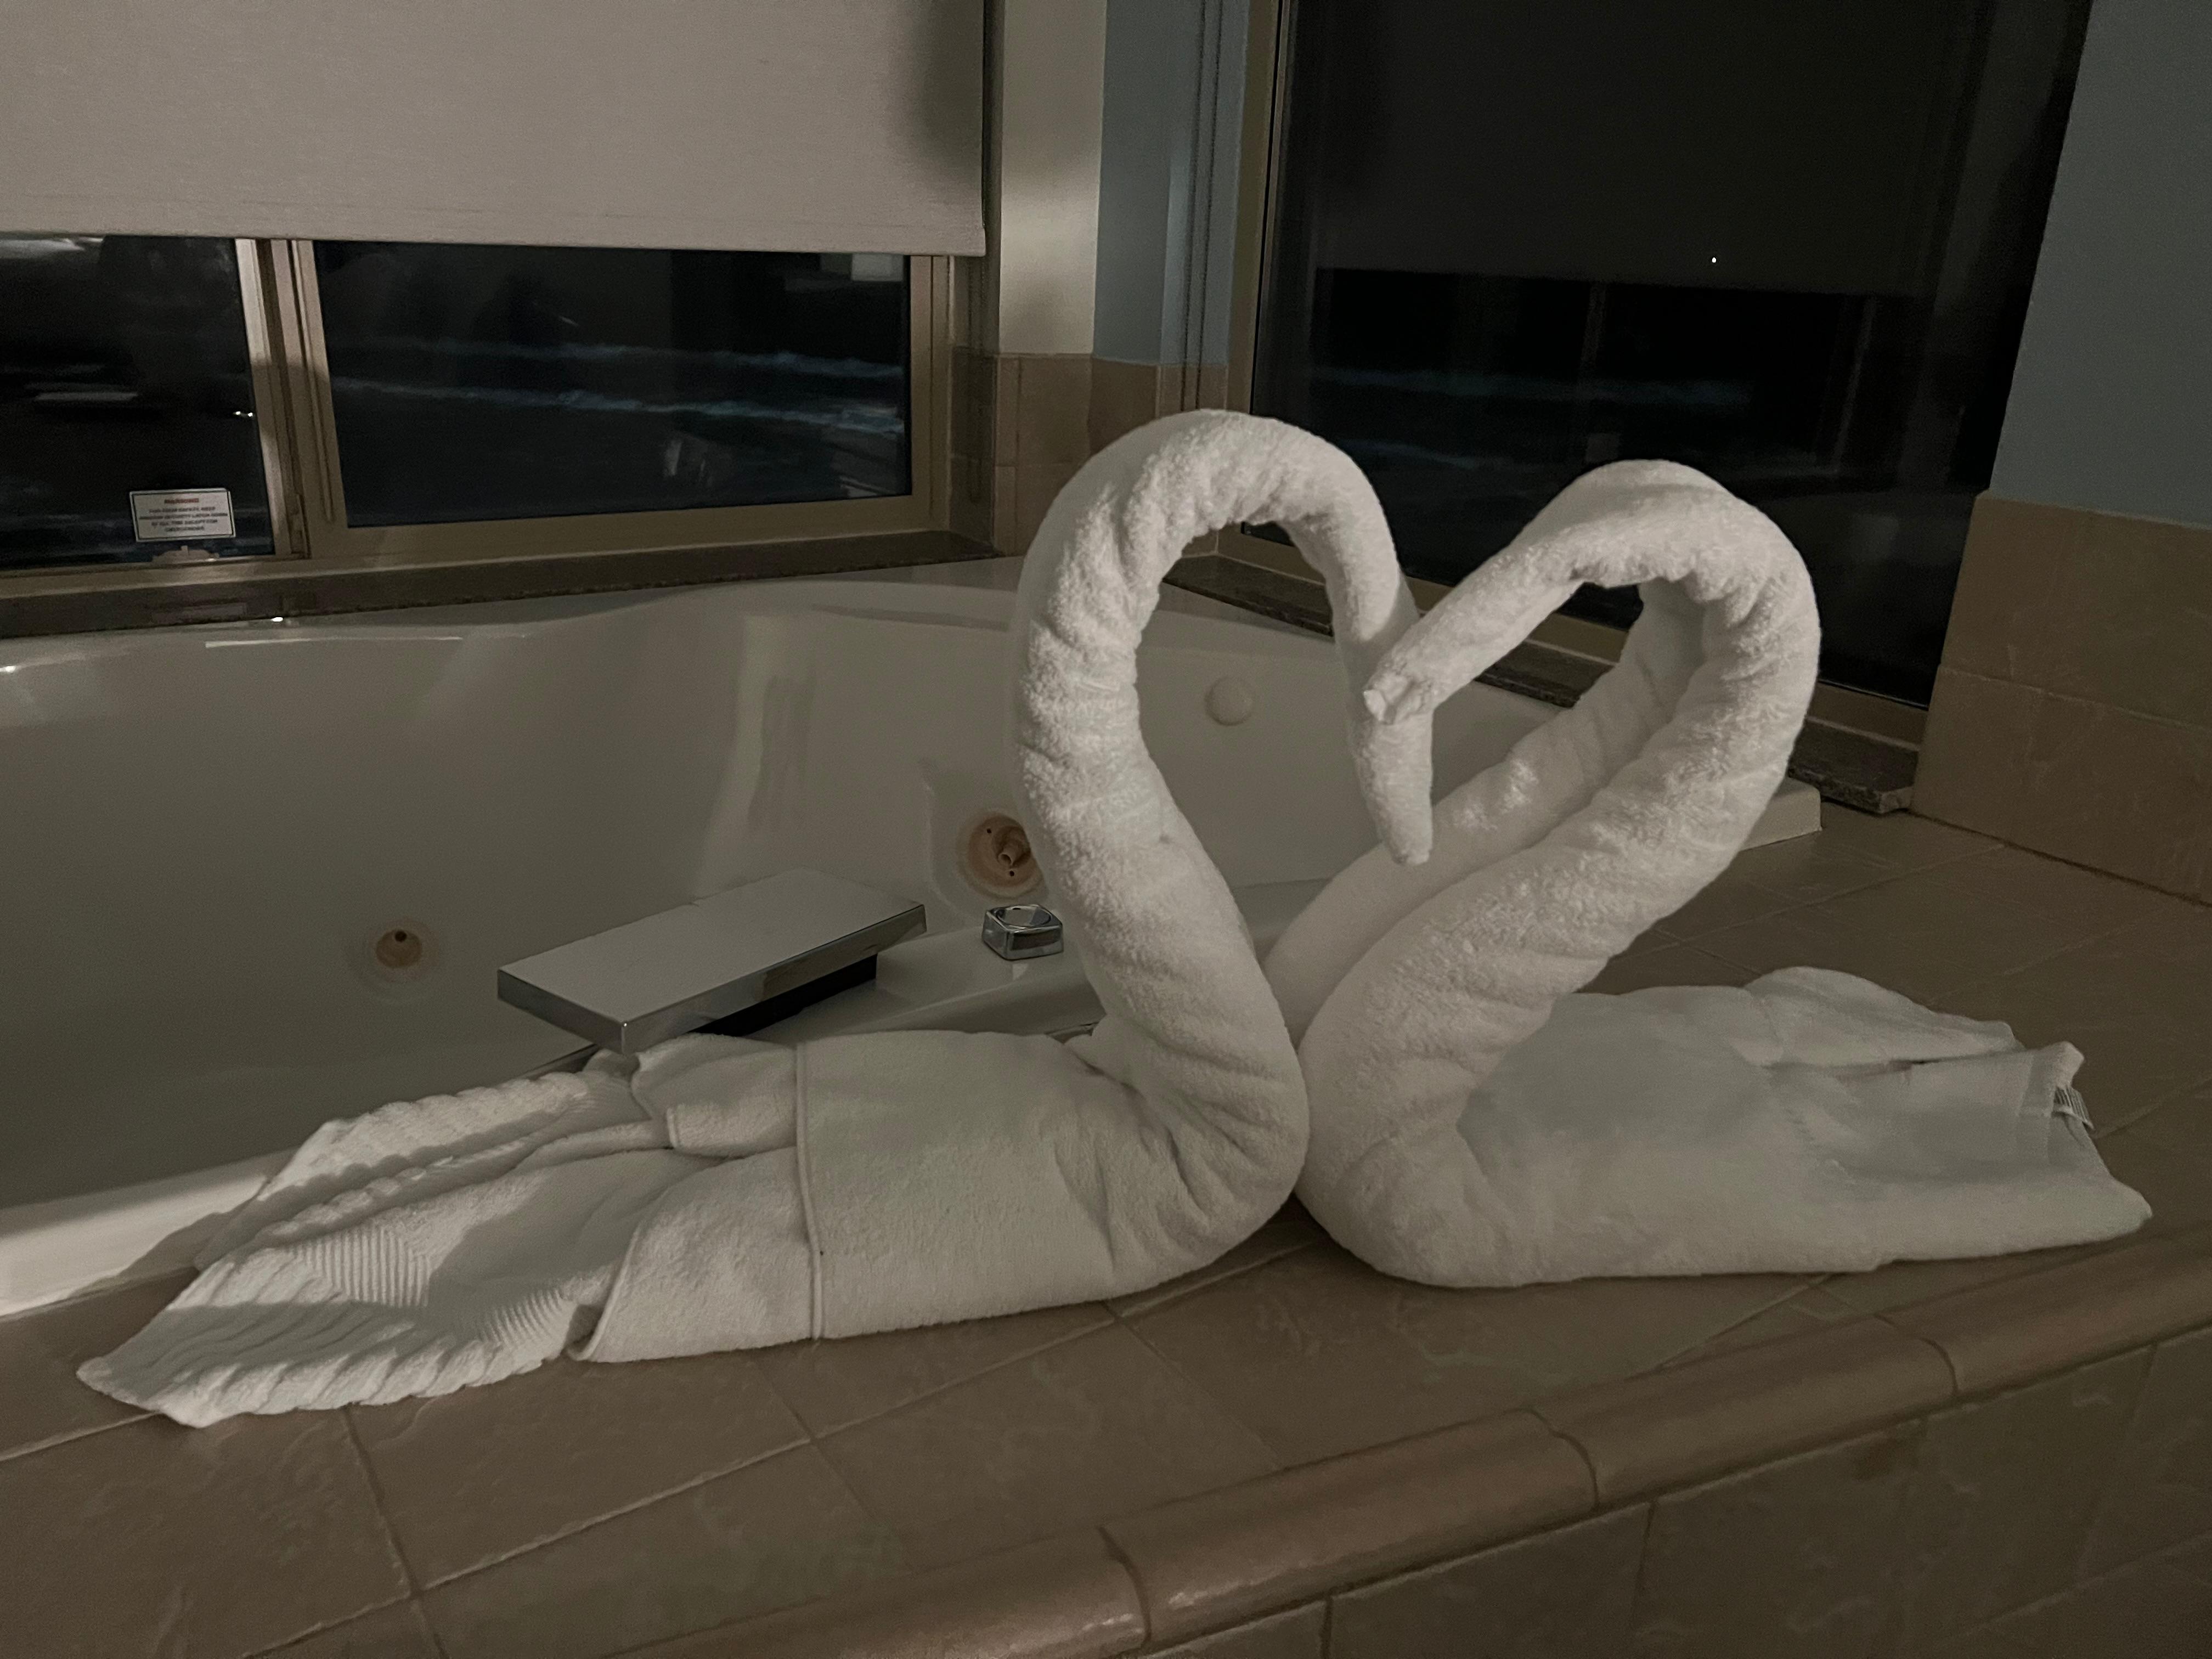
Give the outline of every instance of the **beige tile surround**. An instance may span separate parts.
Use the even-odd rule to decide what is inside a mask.
[[[1674,1367],[1665,1391],[1623,1383],[1267,1477],[1066,1537],[1049,1556],[1033,1546],[830,1607],[805,1608],[649,1650],[667,1656],[970,1653],[1407,1659],[1498,1654],[1546,1659],[1632,1656],[2035,1654],[2041,1659],[2202,1653],[2212,1607],[2212,1274],[2197,1271],[2188,1329],[2121,1291],[2116,1316],[2106,1292],[2143,1276],[2138,1254],[2203,1265],[2212,1231],[2115,1252],[2070,1276],[2032,1274],[2009,1288],[2069,1324],[2065,1358],[2033,1382],[1980,1393],[1952,1376],[2014,1312],[1966,1293],[1925,1307],[1931,1340],[1878,1318]],[[1608,1493],[1604,1470],[1663,1442],[1665,1462]],[[2087,1610],[2112,1604],[2125,1584],[2126,1618],[2098,1626]],[[2069,1646],[2032,1647],[2033,1631],[2081,1630]],[[1048,1566],[1061,1581],[1052,1607],[1039,1607],[1039,1575]],[[1030,1622],[1021,1644],[1003,1622],[1016,1606]],[[1718,1404],[1686,1420],[1678,1404],[1700,1395]]]
[[[2201,899],[2212,900],[2212,529],[1984,495],[1976,506],[1921,757],[1916,809],[2027,848]]]
[[[1024,552],[1053,498],[1088,457],[1125,433],[1163,415],[1224,403],[1225,366],[1134,364],[1079,355],[996,354],[957,346],[953,352],[951,530],[1007,553]]]
[[[508,1655],[1203,1655],[1208,1659],[1729,1655],[2201,1659],[2212,1615],[2212,909],[1906,814],[1876,819],[1829,808],[1823,836],[1757,849],[1609,969],[1601,985],[1747,979],[1785,940],[1800,959],[1888,975],[1917,968],[1936,1005],[2011,1021],[2026,1041],[2075,1040],[2106,1158],[2159,1211],[2147,1233],[2114,1245],[1826,1277],[1746,1276],[1454,1292],[1381,1279],[1342,1255],[1294,1207],[1209,1270],[1141,1296],[968,1325],[635,1366],[568,1364],[437,1401],[186,1431],[115,1407],[74,1382],[74,1363],[112,1344],[173,1287],[133,1287],[0,1324],[0,1652],[442,1659]],[[1932,908],[1966,942],[1929,941],[1912,918]]]
[[[2035,1656],[2040,1659],[2200,1655],[2212,1628],[2212,1273],[2193,1272],[2191,1311],[2147,1312],[2123,1287],[2144,1277],[2143,1256],[2203,1267],[2212,1229],[2172,1239],[2112,1252],[2060,1283],[2061,1269],[2014,1281],[2005,1308],[1967,1293],[1924,1306],[1930,1339],[1868,1318],[1848,1343],[1811,1334],[1675,1367],[1689,1392],[1726,1403],[1686,1423],[1668,1389],[1641,1402],[1632,1382],[1289,1471],[826,1607],[805,1608],[648,1650],[664,1656],[1170,1654],[1222,1659],[1460,1659],[1467,1654],[1569,1659],[1614,1656]],[[2070,1344],[2037,1381],[1980,1392],[1953,1376],[2027,1297],[2067,1325]],[[1669,1442],[1668,1468],[1608,1496],[1602,1474],[1611,1446]],[[1774,1409],[1776,1386],[1820,1390],[1843,1410]]]

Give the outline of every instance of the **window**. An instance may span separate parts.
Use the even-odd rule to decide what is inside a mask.
[[[910,491],[907,262],[902,257],[327,243],[315,245],[315,267],[348,522],[364,527],[903,496]]]
[[[203,556],[267,554],[275,550],[235,244],[215,239],[0,234],[0,568],[141,562],[191,547]],[[140,540],[131,507],[133,492],[228,491],[233,534]]]
[[[742,543],[775,538],[926,528],[935,522],[930,366],[949,282],[944,257],[0,234],[0,570],[276,555],[467,557]]]
[[[1346,447],[1373,477],[1413,574],[1456,581],[1581,471],[1618,458],[1662,457],[1700,467],[1771,514],[1805,555],[1822,606],[1827,679],[1921,704],[1931,688],[1973,496],[1988,483],[2070,90],[2087,0],[1832,0],[1784,7],[1707,0],[1658,7],[1582,0],[1540,7],[1483,0],[1299,0],[1294,9],[1255,362],[1254,409],[1310,427]],[[1584,592],[1570,610],[1617,624],[1633,619],[1634,595]]]

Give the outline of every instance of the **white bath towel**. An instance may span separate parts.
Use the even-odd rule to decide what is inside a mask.
[[[1291,1040],[1230,895],[1142,746],[1135,654],[1164,573],[1194,538],[1243,519],[1281,523],[1328,581],[1354,689],[1414,617],[1378,507],[1357,468],[1327,444],[1279,423],[1206,413],[1154,423],[1093,458],[1053,505],[1023,574],[1014,638],[1013,750],[1036,851],[1107,1014],[1092,1034],[1063,1045],[1045,1037],[921,1031],[830,1039],[794,1048],[697,1035],[627,1060],[601,1055],[581,1072],[394,1106],[320,1131],[227,1230],[207,1270],[141,1333],[81,1373],[95,1388],[185,1421],[435,1394],[528,1370],[567,1347],[589,1359],[641,1358],[905,1327],[1129,1292],[1204,1264],[1249,1234],[1288,1196],[1305,1151],[1306,1091]],[[1414,741],[1352,699],[1352,744],[1382,833],[1402,848],[1427,822],[1376,782],[1407,768],[1377,749]]]
[[[1436,707],[1516,643],[1580,584],[1639,585],[1644,606],[1618,665],[1577,702],[1437,806],[1434,856],[1399,862],[1380,847],[1345,871],[1285,932],[1267,964],[1308,1074],[1313,1131],[1300,1195],[1337,1240],[1383,1271],[1444,1285],[1507,1285],[1588,1275],[1867,1268],[1896,1257],[1974,1255],[2112,1237],[2140,1225],[2147,1206],[2102,1170],[2069,1085],[2080,1056],[2064,1044],[2028,1054],[2003,1027],[1944,1018],[1849,975],[1796,969],[1737,990],[1655,990],[1620,998],[1570,994],[1725,868],[1778,784],[1816,678],[1818,621],[1802,562],[1771,521],[1698,473],[1673,464],[1632,461],[1601,468],[1577,481],[1387,653],[1366,688],[1372,713],[1419,738],[1376,750],[1426,775],[1429,719]],[[1418,791],[1394,778],[1382,787],[1395,800]]]

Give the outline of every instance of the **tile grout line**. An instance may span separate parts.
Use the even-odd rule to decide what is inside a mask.
[[[1663,1356],[1632,1376],[1650,1375],[1711,1342],[1717,1340],[1776,1309],[1786,1304],[1805,1291],[1815,1288],[1826,1275],[1808,1275],[1790,1290],[1715,1331]]]
[[[156,1413],[143,1412],[117,1422],[94,1425],[52,1436],[31,1443],[0,1451],[0,1465],[67,1447],[112,1431],[155,1419]]]
[[[1127,1316],[1143,1316],[1207,1291],[1311,1248],[1318,1240],[1302,1238],[1267,1256],[1243,1264],[1205,1282],[1162,1294],[1158,1298],[1126,1310]],[[1125,1317],[1125,1310],[1113,1308],[1110,1304],[1101,1304],[1118,1318]],[[1152,1296],[1152,1291],[1131,1293],[1139,1297]]]
[[[2148,1121],[2154,1115],[2184,1097],[2212,1085],[2212,1073],[2205,1077],[2185,1083],[2158,1097],[2134,1115],[2102,1124],[2092,1137],[2100,1142],[2106,1137],[2132,1130]],[[2206,1152],[2192,1155],[2212,1159],[2212,1144],[2209,1144]]]
[[[1967,1401],[1971,1398],[1951,1355],[1942,1345],[1905,1327],[1890,1316],[1942,1299],[1940,1296],[1860,1316],[1876,1319],[1896,1334],[1935,1353],[1942,1361],[1951,1384],[1949,1400],[1928,1408],[1917,1415],[1930,1419],[1937,1413]],[[1992,1395],[2008,1390],[1986,1391]]]
[[[2147,1344],[2147,1359],[2116,1444],[2115,1453],[2101,1473],[2102,1478],[2069,1575],[2068,1589],[2077,1587],[2093,1576],[2087,1571],[2090,1556],[2113,1493],[2119,1480],[2123,1453],[2134,1438],[2135,1428],[2144,1409],[2144,1399],[2149,1391],[2149,1376],[2162,1343]]]
[[[1995,979],[2030,968],[2046,964],[2059,956],[2091,945],[2106,943],[2118,935],[2154,918],[2148,916],[2142,916],[2089,933],[2057,951],[2024,961],[1999,975],[1985,975],[1984,979]]]
[[[691,1492],[714,1481],[805,1449],[812,1443],[810,1438],[803,1438],[686,1480],[681,1483],[552,1531],[528,1543],[494,1555],[459,1571],[431,1580],[422,1589],[440,1589],[505,1565],[541,1549],[572,1539],[608,1522]]]
[[[1966,981],[1942,993],[1945,997],[1955,997],[1988,987],[2031,968],[2046,967],[2060,957],[2093,945],[2107,943],[2119,934],[2154,918],[2141,917],[2083,936],[2052,951],[2018,962],[2007,968]],[[2185,1084],[2172,1092],[2178,1094],[2200,1085]],[[2159,1104],[2173,1097],[2160,1096]]]
[[[2195,734],[2205,731],[2203,724],[2173,716],[2159,714],[2118,702],[2108,702],[2033,684],[2029,682],[1959,668],[1947,668],[1946,672],[1964,678],[2010,686],[2041,696],[2085,708],[2119,713],[2132,718]]]
[[[741,1465],[738,1468],[752,1467],[772,1457],[807,1449],[815,1449],[820,1455],[831,1477],[862,1514],[876,1525],[897,1549],[901,1565],[898,1571],[878,1582],[873,1589],[904,1582],[912,1582],[920,1571],[907,1562],[904,1545],[896,1530],[867,1502],[865,1498],[844,1476],[817,1443],[810,1438]],[[627,1646],[608,1656],[608,1659],[623,1659],[623,1656],[659,1647],[672,1642],[684,1642],[695,1638],[702,1638],[718,1631],[738,1630],[758,1619],[824,1602],[842,1591],[834,1590],[828,1595],[819,1595],[803,1601],[739,1614],[690,1630],[668,1632],[649,1638],[643,1644]],[[673,1496],[706,1483],[694,1482],[662,1496]],[[441,1581],[441,1584],[453,1583],[470,1575],[465,1573]],[[560,1537],[572,1536],[598,1523],[594,1522]],[[528,1553],[528,1549],[501,1558],[501,1561],[511,1560]],[[603,1518],[610,1519],[632,1510],[625,1510]],[[847,1588],[854,1589],[872,1588],[866,1584]],[[493,1561],[485,1566],[500,1565]],[[645,1505],[632,1505],[633,1510]]]
[[[2041,953],[2025,957],[1996,971],[1928,992],[1929,1000],[1954,998],[2011,975],[2045,965],[2076,950],[2106,941],[2149,918],[2139,918],[2091,931]],[[1740,969],[1756,974],[1764,972],[1730,957],[1710,942],[1719,933],[1771,921],[1784,915],[1806,910],[1832,901],[1825,898],[1721,927],[1704,934],[1677,939],[1677,943],[1692,945]],[[1923,872],[1917,870],[1831,896],[1836,899],[1863,894]],[[2004,900],[1988,901],[2020,912],[2032,921],[2044,920],[2027,907]]]
[[[1898,1482],[1893,1507],[1890,1510],[1874,1583],[1879,1607],[1875,1638],[1877,1644],[1887,1643],[1892,1654],[1909,1652],[1905,1644],[1920,1619],[1921,1599],[1936,1577],[1916,1556],[1905,1524],[1923,1481],[1934,1478],[1934,1472],[1923,1462],[1937,1412],[1948,1408],[1936,1407],[1876,1432],[1894,1437],[1893,1443],[1909,1443],[1911,1462]]]
[[[2000,849],[2014,851],[2070,869],[2123,884],[2133,890],[2203,909],[2212,909],[2212,901],[2159,887],[2139,878],[2075,860],[2061,854],[2046,852],[2021,844],[1998,840],[1992,849],[1984,849],[1985,853]],[[1929,822],[1945,823],[1937,818]]]
[[[319,1625],[286,1637],[273,1644],[252,1650],[240,1656],[240,1659],[270,1659],[296,1644],[342,1629],[348,1625],[395,1608],[419,1606],[412,1594],[362,1609],[340,1619]],[[438,1644],[439,1659],[446,1659],[442,1644]],[[436,1639],[434,1629],[431,1633],[434,1643]],[[428,1627],[427,1617],[422,1622]]]
[[[1574,1451],[1583,1468],[1588,1485],[1589,1504],[1584,1514],[1565,1524],[1570,1524],[1605,1513],[1607,1502],[1594,1457],[1578,1438],[1553,1423],[1538,1407],[1544,1402],[1538,1401],[1514,1409],[1524,1412],[1540,1424],[1544,1430]]]
[[[1869,893],[1886,884],[1989,856],[2006,844],[1994,842],[1989,846],[1949,855],[1930,864],[1893,871],[1811,899],[1784,900],[1774,909],[1693,933],[1668,930],[1667,917],[1652,926],[1674,945],[1693,945],[1717,933],[1771,921],[1778,916],[1808,909],[1847,897]],[[1748,878],[1741,884],[1773,898],[1781,899],[1783,896]],[[1699,890],[1698,897],[1724,883],[1725,873]],[[1723,957],[1733,966],[1744,966]],[[1702,946],[1715,957],[1722,954]]]
[[[1138,1334],[1110,1304],[1102,1301],[1095,1304],[1104,1316],[1098,1323],[1061,1335],[1006,1357],[899,1401],[817,1433],[809,1428],[772,1376],[766,1376],[770,1387],[799,1421],[801,1430],[817,1446],[854,1430],[897,1415],[969,1382],[1120,1325]],[[1310,1247],[1314,1241],[1304,1240],[1260,1261],[1250,1262],[1213,1280],[1134,1310],[1137,1315],[1147,1314],[1279,1261]]]
[[[1105,1330],[1118,1328],[1125,1331],[1203,1397],[1223,1407],[1226,1415],[1249,1436],[1269,1463],[1276,1471],[1285,1467],[1273,1448],[1243,1419],[1224,1407],[1210,1392],[1188,1376],[1180,1367],[1159,1353],[1109,1304],[1103,1302],[1097,1304],[1104,1316],[1099,1323],[1075,1331],[1006,1358],[983,1368],[919,1394],[894,1406],[841,1425],[818,1435],[807,1425],[770,1375],[763,1372],[772,1390],[792,1413],[805,1439],[802,1443],[814,1447],[822,1455],[839,1485],[853,1498],[857,1507],[880,1528],[905,1553],[897,1529],[882,1516],[848,1478],[831,1455],[826,1443],[848,1434],[852,1431],[897,1416],[967,1383],[1065,1346]],[[611,1513],[566,1532],[469,1570],[471,1573],[512,1559],[550,1542],[585,1531],[604,1521],[629,1511],[626,1509]],[[1211,1288],[1212,1284],[1228,1282],[1270,1261],[1278,1261],[1307,1247],[1310,1241],[1303,1241],[1265,1261],[1251,1263],[1192,1291]],[[659,1496],[668,1497],[704,1483],[695,1481]],[[465,1572],[438,1582],[442,1584],[468,1575]],[[1148,1606],[1146,1610],[1148,1633],[1151,1614]],[[659,1501],[658,1498],[643,1501],[648,1503]],[[794,1445],[780,1450],[798,1449]],[[641,1504],[628,1507],[633,1509],[644,1506]],[[1117,1560],[1121,1559],[1117,1547],[1115,1552]],[[1133,1567],[1129,1570],[1133,1581],[1135,1576]],[[907,1568],[908,1575],[916,1570]],[[1141,1583],[1139,1595],[1142,1601]],[[1103,1534],[1103,1526],[1097,1529]],[[1164,1302],[1155,1306],[1169,1305]]]
[[[1658,1500],[1656,1496],[1644,1500],[1646,1514],[1645,1523],[1638,1543],[1637,1569],[1629,1606],[1627,1639],[1633,1644],[1638,1611],[1644,1603],[1652,1534],[1656,1530]]]
[[[427,1606],[418,1597],[410,1603],[418,1628],[428,1638],[434,1659],[451,1659],[451,1654],[434,1623],[430,1618]]]
[[[2004,844],[1994,842],[1988,846],[1946,855],[1929,863],[1903,868],[1893,868],[1814,898],[1787,901],[1775,911],[1707,932],[1725,931],[1728,927],[1747,926],[1787,912],[1808,909],[1849,897],[1860,896],[1901,881],[1986,858]],[[1772,889],[1762,886],[1754,879],[1747,878],[1744,884],[1777,898],[1782,896]],[[1685,935],[1685,942],[1704,935]]]
[[[418,1609],[420,1627],[427,1631],[438,1659],[449,1659],[443,1639],[422,1601],[422,1585],[398,1536],[398,1527],[390,1516],[383,1482],[365,1448],[352,1407],[344,1405],[337,1409],[347,1437],[370,1492],[378,1522],[394,1560],[399,1565],[407,1592],[402,1601]]]
[[[1595,1500],[1593,1515],[1644,1503],[1654,1506],[1671,1496],[1695,1490],[1779,1462],[1810,1456],[1857,1438],[1925,1423],[1938,1413],[1969,1401],[1949,1356],[1937,1343],[1895,1324],[1884,1312],[1858,1316],[1859,1321],[1876,1321],[1938,1355],[1952,1383],[1947,1399],[1838,1434],[1833,1429],[1821,1430],[1820,1438],[1784,1450],[1765,1452],[1749,1462],[1728,1462],[1705,1473],[1675,1476],[1652,1490],[1619,1499],[1610,1499],[1597,1480],[1594,1459],[1571,1429],[1553,1423],[1545,1411],[1559,1396],[1532,1401],[1518,1409],[1537,1418],[1554,1435],[1577,1449],[1590,1472]],[[2023,1384],[1983,1391],[1978,1398],[1996,1397]],[[1656,1374],[1644,1371],[1622,1382],[1641,1383]],[[2063,1371],[2080,1368],[2070,1364]]]
[[[423,1587],[398,1536],[398,1528],[390,1516],[383,1482],[365,1448],[351,1407],[343,1406],[337,1408],[348,1443],[360,1467],[371,1494],[377,1520],[394,1560],[400,1565],[409,1599],[420,1599]]]
[[[1137,1650],[1150,1646],[1153,1640],[1157,1621],[1151,1595],[1143,1577],[1113,1533],[1109,1524],[1100,1522],[1091,1528],[1101,1541],[1110,1560],[1121,1568],[1130,1583],[1136,1600],[1144,1629]]]
[[[1210,1402],[1248,1436],[1270,1464],[1270,1473],[1281,1473],[1302,1465],[1285,1458],[1259,1429],[1243,1417],[1234,1406],[1222,1399],[1170,1357],[1161,1352],[1145,1337],[1144,1334],[1116,1313],[1116,1321],[1151,1355],[1203,1399]]]
[[[969,1382],[1109,1328],[1115,1320],[1112,1310],[1103,1303],[1096,1304],[1106,1316],[1096,1324],[1063,1334],[1001,1358],[977,1370],[928,1388],[908,1397],[818,1432],[810,1427],[770,1375],[767,1379],[773,1392],[791,1413],[808,1442],[817,1446],[854,1430],[884,1420],[919,1406]],[[834,1338],[814,1340],[840,1340]]]
[[[867,1517],[897,1551],[901,1570],[883,1582],[890,1583],[913,1579],[920,1571],[908,1559],[906,1544],[897,1528],[878,1511],[819,1442],[810,1437],[807,1444],[817,1455],[841,1490],[849,1497],[861,1514]],[[818,1601],[828,1598],[817,1596],[813,1600]],[[799,1602],[793,1606],[805,1606],[808,1602]]]
[[[1966,1637],[1984,1631],[2021,1614],[2056,1604],[2090,1587],[2121,1575],[2204,1547],[2208,1534],[2198,1534],[2086,1578],[2078,1579],[2049,1594],[2014,1606],[1949,1639],[1952,1644],[1962,1642]]]

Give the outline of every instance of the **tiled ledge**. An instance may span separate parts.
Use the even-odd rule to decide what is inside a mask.
[[[1192,1638],[1279,1616],[1294,1635],[1318,1598],[1864,1436],[1869,1464],[1880,1462],[1880,1436],[1957,1406],[2212,1327],[2212,1226],[2137,1242],[1888,1314],[1737,1349],[1550,1399],[1534,1407],[1259,1478],[1074,1534],[634,1651],[657,1659],[814,1659],[832,1655],[960,1655],[975,1659],[1091,1659],[1170,1650]],[[1279,1650],[1318,1652],[1319,1613],[1311,1614],[1314,1638]]]
[[[1826,799],[1863,811],[1887,814],[1910,806],[1917,756],[1912,749],[1838,726],[1808,720],[1800,735],[1789,774],[1813,786]],[[1170,583],[1308,630],[1327,634],[1330,624],[1321,585],[1217,554],[1185,557],[1169,574]],[[1606,664],[1529,641],[1516,647],[1481,677],[1482,682],[1559,707],[1571,707],[1605,671]]]

